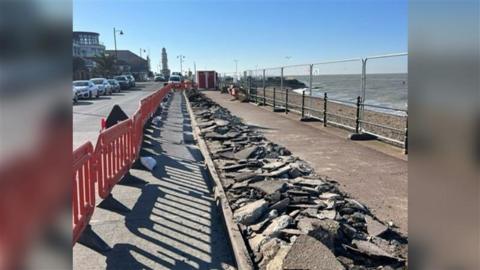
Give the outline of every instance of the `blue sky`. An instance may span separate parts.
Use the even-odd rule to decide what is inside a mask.
[[[406,52],[408,47],[408,27],[407,0],[383,0],[377,1],[359,0],[343,1],[210,1],[206,0],[194,1],[107,0],[73,0],[73,31],[91,31],[100,33],[100,41],[109,49],[113,49],[113,27],[123,30],[125,34],[117,37],[117,49],[128,49],[138,54],[141,48],[150,49],[153,71],[157,70],[162,47],[166,47],[169,58],[169,66],[172,71],[179,71],[180,65],[176,55],[182,54],[186,56],[183,67],[193,69],[193,62],[196,62],[197,69],[212,69],[222,72],[236,71],[234,59],[238,59],[238,70],[277,66],[288,64],[298,64],[319,62],[329,60],[352,58],[389,53]]]

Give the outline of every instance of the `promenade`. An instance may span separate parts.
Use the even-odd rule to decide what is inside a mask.
[[[391,221],[398,227],[400,232],[408,235],[408,165],[407,156],[403,155],[403,150],[378,141],[364,142],[358,142],[347,139],[348,132],[337,128],[329,127],[323,127],[321,122],[300,122],[298,114],[273,113],[271,107],[259,107],[255,105],[232,100],[232,96],[215,91],[204,91],[205,95],[227,109],[250,125],[254,126],[264,133],[269,140],[282,145],[304,160],[310,163],[319,174],[327,176],[331,179],[339,182],[343,190],[351,196],[366,204],[377,217],[384,221]]]
[[[221,216],[221,212],[217,207],[211,190],[210,179],[203,164],[203,158],[193,140],[186,104],[183,95],[177,91],[167,103],[162,113],[162,122],[155,124],[147,124],[142,149],[141,156],[152,156],[158,164],[151,172],[139,164],[135,164],[123,184],[116,185],[112,192],[113,196],[127,210],[121,212],[103,209],[98,205],[90,222],[92,229],[112,250],[100,253],[77,242],[73,249],[73,269],[230,269],[235,263]]]

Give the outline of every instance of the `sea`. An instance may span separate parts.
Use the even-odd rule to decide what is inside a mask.
[[[408,73],[390,73],[388,74],[367,74],[366,79],[365,104],[379,106],[393,109],[388,109],[376,107],[365,106],[365,110],[369,110],[398,115],[405,115],[408,110]],[[361,74],[349,75],[314,75],[312,82],[312,96],[323,97],[326,91],[329,98],[350,102],[356,102],[357,96],[362,96],[361,89]],[[300,88],[292,89],[296,92],[301,93],[305,90],[305,95],[311,95],[308,87],[309,83],[309,76],[285,76],[286,79],[296,79],[307,85],[307,88]],[[352,106],[351,104],[346,103],[344,104]]]

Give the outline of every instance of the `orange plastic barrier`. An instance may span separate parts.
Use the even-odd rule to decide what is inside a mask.
[[[132,119],[128,119],[100,132],[95,150],[95,154],[98,161],[97,165],[98,186],[98,190],[100,197],[105,198],[109,195],[113,187],[128,171],[131,165],[132,157]]]
[[[72,202],[73,224],[73,244],[77,241],[83,231],[88,224],[90,219],[93,214],[95,206],[95,184],[96,178],[94,153],[92,144],[88,141],[73,152],[73,183]]]
[[[133,163],[139,156],[141,145],[143,138],[143,128],[146,122],[152,117],[164,98],[172,88],[172,85],[168,85],[139,101],[139,107],[132,117],[128,119],[118,123],[110,128],[101,130],[94,151],[92,144],[89,142],[76,149],[73,154],[74,159],[73,164],[74,171],[73,178],[73,194],[72,198],[73,218],[73,243],[74,245],[87,225],[93,213],[95,206],[95,183],[97,181],[98,193],[101,198],[107,198],[110,194],[113,188],[129,170]]]

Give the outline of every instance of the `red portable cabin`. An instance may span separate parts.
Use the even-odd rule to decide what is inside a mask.
[[[217,87],[217,73],[214,71],[197,71],[196,78],[198,84],[198,88],[201,89],[216,89]]]

